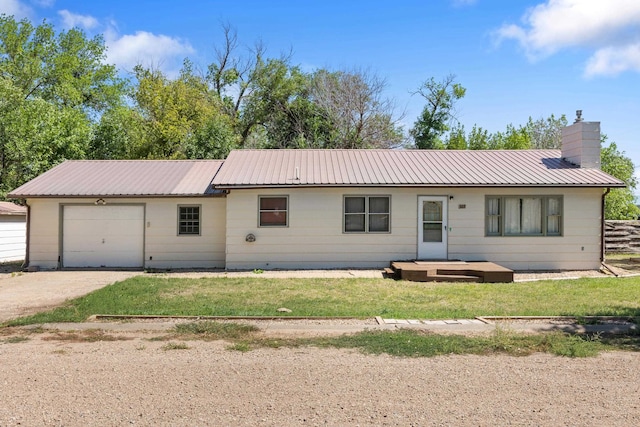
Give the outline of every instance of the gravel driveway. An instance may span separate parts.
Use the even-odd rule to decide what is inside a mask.
[[[0,344],[0,402],[0,425],[105,426],[135,425],[150,426],[321,426],[621,426],[640,426],[640,353],[608,352],[596,358],[572,359],[540,354],[524,357],[500,356],[449,356],[417,359],[364,355],[355,351],[309,348],[255,350],[245,353],[228,350],[222,342],[188,342],[188,350],[162,350],[166,342],[148,341],[154,334],[137,335],[126,341],[80,343],[45,341],[40,336],[25,342]]]
[[[0,274],[0,322],[13,318],[38,312],[48,308],[56,306],[68,299],[81,296],[112,283],[143,273],[141,272],[113,271],[45,271],[34,273],[25,273],[17,272]]]

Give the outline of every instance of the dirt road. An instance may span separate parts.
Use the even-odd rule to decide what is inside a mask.
[[[559,426],[566,425],[597,426],[640,426],[640,353],[609,352],[597,358],[571,359],[539,354],[526,357],[494,356],[450,356],[425,359],[411,359],[364,355],[354,351],[309,348],[256,350],[245,353],[228,350],[223,342],[187,342],[189,349],[163,350],[166,342],[148,341],[154,335],[137,333],[125,341],[82,343],[43,340],[40,336],[24,342],[0,344],[0,426],[30,425],[111,426],[128,424],[150,426],[236,425],[241,426],[353,425],[370,426],[480,426],[513,425]]]

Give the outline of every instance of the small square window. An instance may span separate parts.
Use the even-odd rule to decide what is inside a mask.
[[[288,224],[288,196],[259,196],[259,227],[286,227]]]
[[[200,235],[200,206],[178,206],[178,235]]]

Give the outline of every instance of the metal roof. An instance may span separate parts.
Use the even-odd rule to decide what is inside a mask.
[[[17,205],[13,203],[8,202],[0,201],[0,215],[15,216],[26,216],[26,206]]]
[[[223,160],[75,160],[62,163],[11,192],[8,196],[15,198],[38,197],[73,197],[96,196],[126,197],[137,196],[195,196],[214,195],[221,192],[212,189],[211,181],[222,164]]]
[[[471,187],[492,186],[514,187],[523,186],[625,187],[623,182],[597,169],[582,168],[562,159],[560,150],[378,150],[315,150],[311,149],[287,150],[233,150],[212,182],[216,188],[240,188],[294,186],[445,186]]]

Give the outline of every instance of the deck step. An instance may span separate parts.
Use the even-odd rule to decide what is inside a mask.
[[[424,281],[431,282],[429,281],[438,282],[466,282],[479,283],[483,282],[483,278],[476,276],[465,275],[443,274],[438,274],[436,275],[430,275],[426,276],[426,280]]]
[[[393,278],[397,277],[398,273],[397,271],[392,268],[387,267],[383,269],[383,273],[386,277]]]
[[[403,280],[423,282],[428,281],[469,282],[500,283],[506,283],[513,282],[513,271],[497,264],[491,262],[477,261],[454,261],[450,262],[442,261],[437,262],[423,261],[392,261],[390,270],[394,270],[396,274],[387,276],[389,277],[399,278]]]

